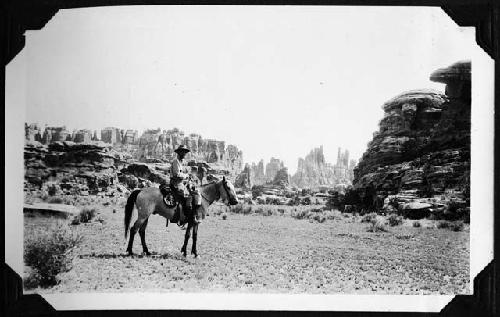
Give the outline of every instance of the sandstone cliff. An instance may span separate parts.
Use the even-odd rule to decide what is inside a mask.
[[[429,78],[433,81],[446,83],[446,95],[430,90],[417,90],[404,93],[386,102],[383,107],[385,113],[379,128],[354,171],[354,187],[365,202],[375,207],[388,209],[397,208],[416,212],[418,209],[421,217],[437,210],[446,210],[452,201],[455,208],[465,208],[469,207],[470,143],[470,117],[471,91],[470,62],[464,61],[433,72]]]
[[[161,163],[166,164],[174,158],[174,150],[180,145],[185,145],[192,150],[186,157],[187,162],[209,163],[213,173],[226,175],[232,179],[243,169],[243,152],[233,145],[228,145],[223,141],[205,139],[196,133],[187,135],[182,131],[176,128],[169,130],[154,129],[146,130],[140,137],[136,130],[126,130],[113,127],[108,127],[101,130],[99,139],[97,132],[84,129],[71,132],[64,127],[47,127],[43,129],[35,124],[25,124],[26,142],[37,142],[49,147],[58,142],[65,142],[70,141],[80,145],[84,144],[90,146],[100,140],[102,144],[113,149],[117,152],[129,154],[132,158],[143,163]]]

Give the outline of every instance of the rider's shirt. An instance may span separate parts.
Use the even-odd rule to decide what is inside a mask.
[[[174,158],[174,159],[171,165],[171,177],[172,183],[177,184],[182,183],[183,180],[187,179],[188,174],[184,173],[184,169],[182,163],[178,158]]]

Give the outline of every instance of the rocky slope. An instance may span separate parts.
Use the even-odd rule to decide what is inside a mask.
[[[404,93],[390,100],[383,105],[384,117],[379,123],[380,129],[375,134],[366,151],[354,171],[354,187],[365,204],[378,208],[403,210],[409,215],[426,216],[433,212],[454,213],[458,211],[465,212],[469,205],[470,171],[470,119],[471,91],[470,62],[463,61],[433,72],[429,78],[433,81],[446,83],[446,95],[430,90],[415,90]]]

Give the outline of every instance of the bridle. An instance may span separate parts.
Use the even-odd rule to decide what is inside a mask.
[[[222,183],[225,193],[226,191],[226,196],[229,198],[230,197],[229,190],[227,187],[227,185],[225,181],[222,181]],[[202,191],[200,191],[200,193],[201,197],[207,201],[208,202],[210,202],[210,200],[204,195]],[[219,193],[219,197],[216,199],[220,199],[220,190]]]

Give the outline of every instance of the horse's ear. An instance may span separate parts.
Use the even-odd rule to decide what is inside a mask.
[[[223,178],[223,182],[226,182],[226,179],[224,175]]]

